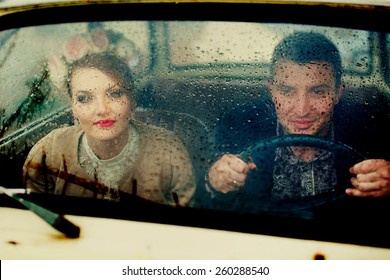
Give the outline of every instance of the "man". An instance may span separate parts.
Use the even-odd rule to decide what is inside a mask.
[[[371,197],[390,196],[390,163],[383,159],[368,159],[354,165],[341,168],[339,163],[343,161],[336,153],[312,147],[277,147],[265,157],[272,164],[268,186],[258,187],[266,181],[263,176],[261,182],[253,183],[254,178],[264,171],[249,158],[245,159],[236,154],[228,153],[219,158],[211,167],[206,175],[206,188],[216,200],[220,199],[226,208],[239,207],[246,207],[249,211],[261,209],[269,206],[270,201],[283,201],[307,199],[336,192],[338,185],[349,183],[339,174],[349,172],[350,186],[342,189],[347,195],[359,197]],[[334,118],[336,108],[345,86],[341,80],[342,68],[339,52],[333,43],[323,35],[309,32],[297,32],[283,39],[275,49],[272,59],[272,77],[269,83],[269,89],[277,120],[263,127],[262,131],[256,134],[260,138],[293,134],[312,135],[326,139],[352,143],[358,141],[355,136],[342,137],[346,129],[339,126],[346,121],[342,117],[336,125]],[[250,137],[243,129],[241,137],[249,142]],[[365,146],[375,146],[374,142]]]

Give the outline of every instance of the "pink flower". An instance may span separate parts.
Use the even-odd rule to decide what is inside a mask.
[[[99,50],[107,50],[109,47],[109,40],[107,34],[108,33],[104,30],[99,28],[95,28],[97,29],[93,29],[90,33],[90,36],[93,43]]]
[[[47,60],[47,65],[52,83],[58,88],[62,88],[65,86],[65,82],[67,75],[67,65],[89,53],[93,53],[105,51],[112,51],[124,59],[135,74],[139,74],[143,66],[142,54],[135,44],[131,41],[125,38],[120,39],[115,45],[110,42],[107,32],[101,28],[95,28],[87,33],[75,35],[68,40],[59,51],[59,53],[53,55]]]
[[[65,58],[69,62],[80,58],[86,54],[92,52],[98,52],[107,50],[109,47],[109,40],[107,34],[105,30],[98,28],[100,29],[94,29],[89,33],[85,36],[81,35],[77,35],[72,38],[66,43],[64,53]]]
[[[63,53],[65,57],[68,61],[70,61],[81,58],[84,55],[88,52],[89,48],[87,39],[79,35],[72,38],[66,43],[64,53]]]
[[[50,79],[54,85],[58,88],[61,88],[64,84],[67,74],[67,69],[66,65],[60,55],[55,54],[48,58],[47,66],[49,71]]]

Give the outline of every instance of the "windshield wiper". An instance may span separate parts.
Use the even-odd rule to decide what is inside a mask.
[[[78,238],[80,235],[80,228],[65,218],[62,214],[58,214],[51,211],[30,201],[24,199],[17,196],[17,193],[24,193],[28,194],[30,192],[25,189],[7,189],[0,186],[0,194],[3,193],[17,201],[36,214],[50,225],[70,238]]]

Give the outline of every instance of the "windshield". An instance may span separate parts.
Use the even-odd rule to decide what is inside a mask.
[[[372,36],[370,32],[344,29],[311,26],[252,23],[212,22],[131,22],[78,23],[51,25],[8,30],[1,32],[1,74],[5,81],[1,86],[2,138],[61,108],[69,106],[69,100],[62,87],[66,73],[60,73],[61,61],[65,63],[89,51],[104,51],[109,50],[128,57],[132,60],[129,64],[144,83],[158,79],[182,75],[193,77],[203,75],[207,78],[222,78],[231,77],[238,82],[247,82],[251,80],[264,83],[269,77],[271,55],[276,44],[285,36],[297,30],[303,30],[325,34],[333,40],[343,55],[343,66],[348,75],[347,79],[362,79],[373,74]],[[162,67],[168,70],[164,73],[158,70]],[[189,114],[196,115],[194,107]],[[246,75],[238,78],[242,72]],[[381,80],[376,83],[382,86]],[[372,80],[368,86],[374,85]],[[22,104],[28,107],[22,109]]]
[[[390,191],[375,189],[365,200],[354,177],[363,172],[356,164],[373,158],[384,164],[390,159],[389,140],[386,132],[389,122],[389,57],[390,47],[388,34],[372,31],[333,27],[278,23],[211,21],[143,21],[139,20],[66,23],[23,27],[0,31],[0,138],[1,168],[0,185],[9,188],[27,188],[47,201],[65,197],[89,200],[107,200],[111,203],[128,203],[134,197],[160,205],[179,206],[204,210],[313,219],[335,214],[340,208],[367,203],[374,204],[390,195]],[[301,54],[297,50],[299,45],[307,48]]]

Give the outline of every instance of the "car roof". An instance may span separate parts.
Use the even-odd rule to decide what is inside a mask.
[[[293,0],[98,0],[94,1],[76,0],[4,0],[0,2],[0,8],[7,8],[37,5],[66,5],[89,4],[117,3],[141,3],[139,2],[147,3],[151,3],[155,2],[159,3],[166,2],[182,3],[195,2],[212,2],[219,3],[217,2],[245,3],[249,3],[286,4],[324,4],[335,5],[333,4],[341,5],[345,4],[352,5],[377,6],[390,6],[390,0],[301,0],[297,1]]]

